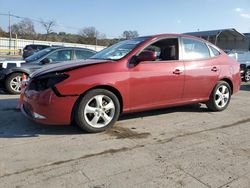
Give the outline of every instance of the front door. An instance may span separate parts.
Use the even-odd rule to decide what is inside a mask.
[[[181,100],[183,92],[184,80],[184,65],[182,61],[179,61],[179,45],[177,37],[176,39],[163,39],[156,42],[145,48],[145,50],[152,50],[158,54],[158,59],[154,61],[149,61],[141,62],[130,70],[130,83],[129,87],[130,91],[130,104],[131,110],[150,109],[156,107],[164,106],[177,103]]]

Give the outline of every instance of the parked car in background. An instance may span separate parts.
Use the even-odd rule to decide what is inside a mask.
[[[32,55],[37,52],[46,48],[50,47],[49,45],[45,45],[33,44],[29,44],[31,45],[26,45],[23,49],[23,59],[24,59],[30,56],[31,55]]]
[[[243,81],[248,82],[250,81],[250,51],[237,50],[233,50],[229,52],[228,51],[228,55],[233,58],[240,63],[241,73],[241,77]]]
[[[73,64],[67,63],[56,65],[52,68],[44,68],[33,73],[24,92],[24,103],[22,106],[22,113],[37,122],[48,124],[68,124],[74,122],[85,131],[90,132],[98,132],[103,131],[111,127],[116,121],[121,113],[147,110],[179,105],[204,102],[211,111],[221,111],[227,108],[231,99],[231,95],[240,90],[240,67],[238,63],[212,44],[201,39],[185,35],[164,34],[144,37],[140,37],[120,42],[99,52],[87,60]]]
[[[36,70],[48,65],[52,64],[56,64],[61,62],[63,61],[67,61],[79,59],[86,59],[94,55],[96,52],[92,50],[84,48],[68,47],[49,47],[34,54],[28,57],[25,60],[21,61],[20,60],[14,61],[8,61],[8,60],[0,62],[0,81],[8,93],[13,94],[18,94],[22,91],[20,86],[22,74],[24,73],[27,75],[29,75]]]

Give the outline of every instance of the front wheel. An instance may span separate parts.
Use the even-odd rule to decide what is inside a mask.
[[[92,133],[96,132],[100,132],[105,130],[111,127],[117,120],[119,116],[120,112],[120,104],[118,99],[115,94],[107,90],[103,89],[96,89],[89,91],[87,94],[82,97],[77,105],[75,111],[75,120],[79,127],[85,131]]]
[[[231,97],[231,88],[230,86],[227,82],[223,81],[219,81],[216,85],[211,94],[209,100],[206,104],[207,108],[213,111],[221,111],[226,109],[229,104]]]

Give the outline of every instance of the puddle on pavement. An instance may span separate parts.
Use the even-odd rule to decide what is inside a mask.
[[[134,131],[128,128],[117,126],[116,126],[111,129],[108,130],[104,133],[115,137],[118,139],[123,139],[128,138],[139,139],[146,138],[151,135],[149,134],[151,133],[146,132],[140,133]]]

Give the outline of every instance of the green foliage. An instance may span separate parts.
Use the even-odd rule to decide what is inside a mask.
[[[0,37],[8,37],[10,35],[6,32],[5,32],[0,26]]]

